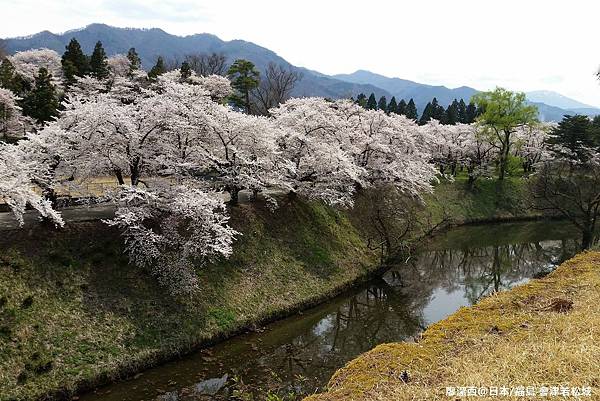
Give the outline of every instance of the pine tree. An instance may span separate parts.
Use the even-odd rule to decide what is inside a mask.
[[[387,111],[387,100],[385,96],[381,96],[378,102],[377,107],[378,110],[381,110],[385,112]]]
[[[185,60],[182,64],[180,69],[181,79],[185,81],[186,80],[190,77],[192,73],[191,68],[188,62],[186,61]]]
[[[42,124],[53,119],[58,115],[58,111],[59,103],[56,88],[52,83],[52,76],[45,67],[39,69],[38,74],[35,78],[35,83],[33,88],[22,101],[22,106],[23,114],[32,118],[38,123]]]
[[[387,107],[387,112],[388,114],[393,113],[397,113],[398,105],[396,100],[394,96],[393,96],[390,101]]]
[[[438,99],[434,97],[431,103],[432,108],[431,113],[431,118],[435,119],[440,122],[442,123],[444,122],[446,117],[445,114],[445,110],[443,106],[439,105]]]
[[[562,120],[548,135],[547,142],[553,150],[562,156],[572,160],[581,161],[585,162],[588,158],[588,149],[596,147],[597,144],[593,122],[587,116],[579,115],[565,115]]]
[[[432,105],[432,102],[428,102],[423,112],[419,121],[419,125],[423,125],[430,121],[433,115],[434,109],[434,105]]]
[[[458,102],[455,98],[454,100],[447,108],[445,112],[443,124],[455,125],[458,121],[459,123],[459,104]]]
[[[407,105],[404,99],[402,99],[398,104],[397,108],[396,113],[402,115],[406,115],[407,109]]]
[[[106,79],[109,75],[109,70],[106,52],[105,51],[100,41],[98,41],[95,46],[92,54],[90,58],[90,75],[98,79]]]
[[[458,105],[458,121],[461,123],[467,123],[467,118],[466,105],[462,97]]]
[[[371,94],[368,99],[366,106],[366,108],[370,110],[374,110],[377,109],[377,102],[374,93],[371,93]]]
[[[159,56],[157,59],[156,63],[152,68],[148,74],[148,77],[152,80],[156,79],[158,76],[163,74],[167,71],[165,66],[163,57]]]
[[[135,49],[134,47],[130,48],[128,52],[127,57],[130,63],[130,73],[141,68],[141,60]]]
[[[364,108],[366,107],[367,102],[367,98],[365,94],[364,93],[360,93],[357,97],[356,102],[358,105]]]
[[[412,120],[417,121],[418,117],[418,111],[415,104],[414,100],[411,98],[408,103],[406,107],[406,110],[404,114],[406,117]]]
[[[250,92],[259,86],[260,80],[260,74],[253,63],[247,60],[241,59],[237,59],[230,67],[228,71],[228,75],[232,83],[231,84],[237,93],[231,96],[231,100],[235,105],[244,109],[247,114],[251,114],[251,109]]]
[[[474,122],[477,116],[477,109],[476,105],[472,102],[470,102],[466,109],[466,118],[465,123],[470,124]]]
[[[81,77],[87,74],[89,70],[89,64],[88,57],[84,54],[78,41],[74,38],[72,38],[68,45],[62,57],[63,73],[68,84],[74,83],[76,76]]]

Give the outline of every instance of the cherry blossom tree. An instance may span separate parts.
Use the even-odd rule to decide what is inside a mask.
[[[292,168],[286,172],[293,192],[310,199],[319,199],[330,205],[352,206],[356,183],[360,183],[364,173],[363,168],[356,164],[351,154],[346,150],[349,146],[347,124],[344,120],[338,103],[319,98],[294,98],[270,111],[283,133],[278,142],[284,157],[292,163]]]
[[[247,189],[255,193],[262,192],[269,188],[287,189],[291,188],[286,180],[284,172],[290,169],[289,163],[284,159],[276,144],[280,131],[271,120],[264,117],[253,116],[233,111],[228,107],[217,105],[212,108],[209,115],[210,123],[205,126],[206,132],[197,143],[194,150],[194,158],[210,162],[208,170],[216,174],[223,189],[229,192],[233,204],[238,203],[238,195],[241,190]],[[274,200],[268,197],[270,201]]]
[[[20,225],[24,224],[23,216],[27,206],[30,206],[38,212],[42,217],[52,221],[58,226],[62,226],[64,223],[61,217],[52,207],[51,202],[45,199],[34,190],[33,181],[41,182],[48,179],[46,171],[33,161],[28,159],[24,153],[24,150],[17,144],[4,144],[0,143],[0,198],[3,199],[10,208]]]
[[[329,101],[321,98],[291,99],[270,113],[286,132],[279,142],[284,154],[293,164],[294,169],[290,171],[289,179],[295,192],[312,199],[321,199],[329,204],[351,206],[356,188],[391,184],[407,195],[419,197],[422,192],[431,190],[431,183],[435,178],[435,172],[430,163],[431,155],[427,147],[422,146],[419,130],[416,124],[402,116],[386,114],[382,111],[366,110],[348,100]]]
[[[421,146],[418,127],[415,123],[404,116],[394,114],[388,115],[383,110],[367,110],[349,101],[342,101],[346,111],[346,119],[350,124],[348,128],[350,133],[352,153],[356,164],[363,169],[364,174],[361,181],[371,186],[393,185],[402,193],[411,197],[420,197],[421,193],[431,191],[431,184],[435,179],[435,171],[430,163],[431,155],[426,147]]]
[[[549,157],[550,157],[549,150],[546,145],[546,141],[548,138],[548,132],[552,129],[553,124],[541,124],[519,127],[515,134],[516,141],[516,146],[514,151],[514,155],[521,158],[524,173],[532,173],[536,165]]]
[[[113,56],[109,57],[107,61],[110,73],[114,77],[126,77],[130,74],[131,70],[131,62],[127,56],[122,54],[118,54]]]
[[[457,124],[455,129],[462,129],[468,131],[463,144],[465,153],[464,160],[468,176],[468,183],[471,187],[481,177],[491,178],[493,169],[496,152],[496,147],[485,137],[480,134],[476,125],[472,124]]]
[[[162,285],[175,295],[188,294],[199,289],[195,268],[217,257],[228,256],[232,253],[231,243],[237,232],[226,225],[228,220],[224,204],[218,194],[188,185],[160,185],[152,189],[135,186],[122,186],[115,199],[118,206],[115,218],[107,221],[109,225],[117,226],[123,230],[128,254],[132,262],[143,268],[149,269]]]
[[[194,85],[198,85],[207,90],[210,95],[212,100],[216,102],[221,103],[228,97],[234,93],[229,80],[223,76],[217,75],[202,76],[198,75],[193,71],[189,72],[190,75],[186,77],[182,77],[181,70],[179,69],[174,69],[159,76],[158,78],[159,82],[164,82],[168,81],[173,82],[186,83]]]
[[[52,74],[55,84],[59,84],[62,76],[62,71],[61,58],[56,51],[45,48],[18,52],[8,58],[14,66],[16,72],[29,82],[33,82],[40,68],[46,68],[50,74]]]
[[[32,121],[23,115],[20,108],[17,103],[19,99],[12,91],[0,87],[0,138],[16,138],[23,137],[28,126],[32,126]]]
[[[71,93],[59,119],[31,137],[24,149],[28,150],[27,160],[37,160],[37,165],[46,165],[51,177],[52,188],[64,183],[81,184],[82,189],[97,176],[114,175],[117,186],[113,192],[105,194],[105,198],[117,205],[116,217],[106,222],[122,228],[131,260],[143,268],[148,268],[174,295],[197,289],[194,268],[219,255],[228,256],[231,252],[231,243],[237,233],[227,225],[227,215],[222,194],[213,190],[208,182],[196,173],[211,163],[190,155],[192,141],[197,144],[211,119],[206,110],[226,107],[210,101],[210,93],[199,85],[163,82],[152,88],[137,87],[134,82],[117,84],[107,88],[104,83],[90,78],[81,78],[77,84],[78,88]]]
[[[51,205],[56,204],[58,188],[65,187],[83,196],[98,195],[86,192],[86,186],[100,176],[114,176],[115,187],[101,198],[116,204],[116,216],[106,222],[122,230],[131,262],[151,272],[171,293],[182,294],[199,289],[195,269],[217,257],[230,255],[232,242],[239,233],[229,227],[225,192],[229,193],[233,206],[241,190],[265,193],[270,190],[286,191],[331,205],[352,207],[356,190],[391,186],[404,197],[420,199],[421,192],[429,191],[436,174],[432,162],[439,154],[458,162],[464,160],[464,145],[472,134],[468,127],[460,125],[439,133],[442,128],[434,122],[422,129],[403,116],[365,109],[348,100],[329,101],[321,98],[291,99],[269,112],[271,117],[259,117],[237,112],[223,102],[232,92],[227,78],[216,76],[201,77],[192,72],[170,71],[150,81],[143,72],[132,72],[123,57],[114,57],[109,63],[112,72],[108,78],[78,77],[71,87],[59,118],[7,151],[13,157],[7,161],[19,171],[17,161],[21,158],[23,166],[12,182],[22,183],[18,190],[2,189],[18,214],[28,202],[43,215],[58,221]]]
[[[427,138],[431,146],[432,158],[442,176],[448,173],[450,177],[456,176],[457,167],[463,163],[465,159],[465,145],[473,133],[471,132],[462,125],[443,125],[438,120],[432,119],[425,124],[419,127],[423,137]]]

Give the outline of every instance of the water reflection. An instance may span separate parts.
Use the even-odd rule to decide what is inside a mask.
[[[268,326],[264,331],[242,335],[186,358],[146,372],[137,379],[113,385],[84,396],[82,400],[191,400],[218,399],[262,400],[269,391],[290,399],[317,391],[325,385],[333,372],[349,360],[381,343],[412,339],[428,325],[452,313],[461,306],[470,304],[495,291],[503,290],[549,271],[576,252],[578,245],[574,239],[577,235],[563,223],[534,223],[461,228],[450,232],[427,245],[426,249],[395,266],[382,277],[353,292],[303,314]]]

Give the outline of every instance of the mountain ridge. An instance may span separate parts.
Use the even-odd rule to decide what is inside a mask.
[[[108,55],[125,54],[130,47],[135,47],[142,61],[142,67],[149,70],[159,55],[169,58],[183,59],[186,54],[203,53],[224,53],[229,64],[239,57],[252,61],[260,71],[264,71],[269,63],[274,62],[302,73],[303,77],[294,89],[293,96],[317,96],[337,98],[351,96],[361,92],[373,92],[378,96],[389,96],[388,92],[380,88],[367,84],[363,85],[345,82],[326,76],[321,76],[310,72],[310,70],[294,66],[271,50],[250,42],[240,39],[225,41],[210,33],[201,33],[183,36],[172,35],[159,28],[124,28],[114,27],[104,24],[91,24],[83,28],[68,31],[60,34],[44,31],[24,37],[4,39],[10,53],[36,48],[47,47],[62,54],[67,43],[73,37],[77,39],[85,53],[90,54],[96,42],[101,40]]]
[[[73,29],[62,33],[55,33],[45,30],[31,35],[4,39],[9,53],[36,48],[47,47],[62,54],[68,42],[74,37],[79,41],[85,53],[90,54],[96,42],[101,40],[108,55],[125,54],[130,47],[135,47],[142,60],[142,68],[149,69],[159,55],[172,59],[182,60],[186,54],[203,53],[224,53],[229,64],[239,57],[252,61],[260,71],[264,71],[269,63],[275,63],[301,73],[302,77],[292,92],[292,96],[319,96],[329,98],[355,97],[362,92],[367,96],[374,92],[376,97],[386,96],[388,101],[394,95],[397,101],[414,99],[420,114],[428,102],[435,97],[441,105],[446,106],[456,99],[463,99],[467,102],[479,90],[464,85],[453,89],[442,85],[430,85],[395,77],[389,77],[366,70],[358,70],[350,74],[327,75],[307,68],[293,65],[273,51],[254,43],[240,39],[226,41],[211,33],[199,33],[183,36],[172,35],[159,28],[127,28],[115,27],[100,23],[94,23],[82,28]],[[533,91],[529,102],[538,105],[541,118],[559,121],[563,115],[579,113],[589,115],[600,114],[600,109],[587,105],[552,91]],[[571,108],[558,107],[556,101],[575,106]]]
[[[395,77],[390,77],[364,70],[358,70],[353,73],[347,74],[335,74],[336,78],[362,84],[368,83],[381,87],[394,95],[397,100],[413,98],[420,113],[424,109],[425,105],[435,97],[441,105],[446,106],[456,99],[462,99],[468,103],[471,97],[480,90],[466,86],[451,88],[445,86],[422,84],[412,81]],[[534,91],[526,93],[529,103],[538,107],[539,114],[542,121],[559,121],[566,115],[581,114],[591,116],[600,115],[600,109],[577,101],[553,91]],[[557,102],[574,107],[572,108],[560,107]]]

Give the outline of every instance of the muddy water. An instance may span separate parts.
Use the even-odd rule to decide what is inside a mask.
[[[448,232],[429,243],[416,254],[389,270],[383,278],[374,280],[321,306],[262,328],[256,332],[241,335],[181,359],[144,372],[133,379],[101,388],[80,398],[85,401],[100,400],[108,401],[169,400],[217,400],[221,399],[264,400],[268,394],[278,395],[276,399],[293,400],[322,389],[334,371],[351,359],[381,343],[396,341],[410,341],[427,326],[495,291],[507,289],[549,271],[576,252],[578,246],[575,232],[568,224],[559,222],[533,222],[460,227]]]

